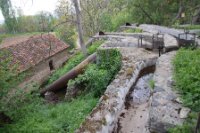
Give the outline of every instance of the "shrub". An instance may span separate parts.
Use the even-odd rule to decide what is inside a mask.
[[[73,133],[80,125],[84,120],[85,118],[91,111],[94,108],[98,101],[98,99],[93,97],[91,93],[89,92],[88,94],[79,96],[78,98],[73,100],[70,102],[63,102],[53,105],[55,104],[44,104],[44,101],[36,95],[26,94],[26,98],[16,103],[16,104],[21,106],[19,106],[15,108],[10,108],[8,112],[9,116],[11,116],[13,123],[0,127],[0,132],[3,133],[20,133],[18,132],[29,133],[36,132],[43,133],[56,132],[65,133],[63,132]]]
[[[126,11],[127,10],[122,10],[124,11],[119,12],[114,16],[112,18],[112,23],[113,29],[112,27],[113,31],[116,31],[119,27],[127,22],[132,22],[132,17],[131,13]]]
[[[104,91],[111,80],[112,80],[115,75],[119,70],[121,66],[121,56],[118,50],[115,49],[103,50],[102,49],[97,51],[98,64],[92,64],[87,67],[84,73],[85,74],[80,75],[75,79],[74,80],[70,80],[68,84],[68,87],[71,86],[82,84],[82,85],[84,84],[86,91],[90,91],[94,92],[95,97],[97,97],[101,96]]]

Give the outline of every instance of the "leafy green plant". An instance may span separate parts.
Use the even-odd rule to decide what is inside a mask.
[[[76,66],[83,61],[85,57],[84,56],[81,52],[78,52],[78,53],[68,60],[65,65],[61,68],[57,69],[50,77],[48,81],[48,85],[49,84],[53,82],[66,73]],[[88,53],[90,54],[94,53],[97,49],[103,42],[104,41],[97,41],[93,43],[88,49]]]
[[[150,88],[153,90],[155,87],[155,81],[154,80],[150,80],[149,83]]]
[[[142,29],[136,28],[134,29],[129,29],[123,31],[126,33],[142,33],[143,32]]]
[[[200,29],[200,25],[188,25],[186,26],[176,25],[171,26],[178,29],[184,29],[191,30],[196,29]]]
[[[174,60],[173,59],[174,69],[174,78],[176,82],[176,88],[181,92],[183,101],[184,101],[184,104],[189,107],[196,111],[200,111],[200,73],[199,69],[200,63],[199,58],[200,60],[200,50],[198,49],[194,50],[188,49],[182,49],[178,51]]]
[[[116,15],[112,16],[112,20],[111,18],[112,22],[112,25],[113,29],[112,27],[113,31],[116,31],[119,27],[120,26],[126,23],[127,22],[132,22],[132,17],[131,13],[126,10],[122,10],[122,11],[117,13]]]
[[[95,51],[96,53],[96,51],[101,44],[103,44],[104,41],[102,40],[98,40],[100,41],[95,41],[88,49],[88,53],[91,54],[93,54]]]
[[[66,43],[70,45],[70,49],[71,48],[77,47],[75,46],[76,42],[77,36],[74,28],[72,27],[67,26],[69,25],[63,25],[61,26],[57,29],[56,30],[55,34],[57,34],[55,35]],[[65,28],[68,27],[67,29]]]
[[[121,55],[118,50],[113,49],[109,50],[102,50],[102,49],[97,51],[97,55],[99,60],[99,63],[97,64],[92,64],[87,67],[84,73],[84,74],[78,76],[76,79],[72,80],[69,81],[68,86],[70,88],[69,86],[73,86],[79,84],[84,85],[86,90],[94,92],[95,97],[99,97],[103,93],[106,88],[106,87],[121,67]]]
[[[176,85],[176,89],[180,91],[178,92],[181,92],[182,101],[183,101],[185,106],[187,106],[191,108],[193,112],[192,112],[182,126],[178,126],[170,129],[169,130],[170,133],[187,133],[194,132],[196,124],[197,124],[198,113],[200,110],[200,73],[199,69],[200,61],[200,49],[193,50],[191,49],[180,49],[177,53],[173,61],[174,69],[174,77]]]

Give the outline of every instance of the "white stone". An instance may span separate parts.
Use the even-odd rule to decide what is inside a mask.
[[[184,108],[181,108],[180,114],[180,118],[183,119],[187,118],[189,113],[191,110],[188,108],[182,107]]]

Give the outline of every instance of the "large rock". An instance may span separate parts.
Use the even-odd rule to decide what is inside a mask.
[[[149,114],[150,118],[149,121],[150,125],[150,129],[152,132],[156,132],[163,133],[167,132],[168,128],[172,128],[176,125],[180,125],[184,122],[184,118],[187,118],[187,116],[190,110],[187,108],[183,107],[179,99],[180,99],[179,96],[176,91],[175,91],[171,88],[174,86],[174,82],[172,78],[172,74],[173,70],[171,62],[176,53],[177,52],[171,52],[161,56],[158,60],[156,65],[156,69],[153,80],[155,81],[155,86],[154,91],[152,97],[151,105]]]

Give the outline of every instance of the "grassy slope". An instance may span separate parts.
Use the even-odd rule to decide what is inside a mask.
[[[32,94],[25,94],[25,98],[23,99],[19,99],[19,95],[14,98],[13,99],[13,103],[9,105],[6,105],[8,110],[6,113],[13,118],[13,123],[0,128],[0,132],[5,133],[3,132],[15,133],[24,132],[29,133],[36,132],[41,133],[58,132],[62,133],[63,132],[68,132],[72,133],[78,128],[85,118],[91,111],[96,105],[99,99],[99,97],[94,97],[94,91],[90,91],[86,93],[88,94],[83,94],[76,99],[75,99],[70,102],[64,102],[54,105],[52,104],[48,104],[44,103],[43,99],[38,97],[38,94],[30,95]],[[77,57],[76,55],[73,59],[72,57],[70,64],[69,62],[62,68],[58,71],[58,75],[61,75],[79,62],[73,62],[74,58],[78,58]],[[88,51],[92,54],[102,42],[98,42],[91,46]],[[38,87],[34,85],[35,89]],[[81,56],[80,52],[78,55]],[[65,69],[68,68],[67,70]]]
[[[88,95],[83,95],[76,99],[75,99],[71,102],[65,102],[54,105],[48,104],[44,104],[43,99],[41,99],[36,96],[30,96],[34,101],[30,99],[29,98],[29,102],[24,103],[23,107],[20,103],[22,107],[11,111],[10,114],[14,119],[14,123],[6,126],[2,128],[0,128],[0,132],[4,132],[15,133],[24,132],[29,133],[36,132],[40,133],[61,132],[68,132],[73,133],[75,129],[77,129],[83,121],[85,118],[91,111],[95,106],[98,101],[98,99],[93,97],[91,93],[86,94]]]
[[[198,114],[196,113],[200,111],[200,68],[199,70],[200,62],[200,49],[194,50],[186,49],[182,49],[180,50],[179,50],[173,62],[175,70],[174,71],[174,78],[176,82],[176,89],[180,91],[178,92],[181,92],[183,103],[184,101],[184,105],[190,107],[192,110],[192,112],[187,119],[183,125],[183,126],[176,127],[172,129],[170,129],[170,133],[187,133],[194,132],[195,127],[197,122]]]

